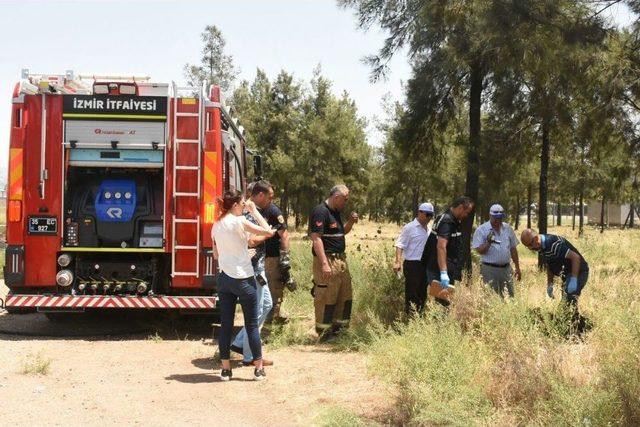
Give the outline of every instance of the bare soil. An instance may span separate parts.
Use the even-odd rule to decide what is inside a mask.
[[[180,324],[180,331],[172,326],[159,333],[139,332],[135,335],[122,335],[121,320],[114,336],[106,336],[103,323],[113,320],[113,316],[86,320],[99,326],[100,336],[85,336],[92,325],[77,329],[77,320],[51,324],[42,314],[12,315],[2,312],[0,316],[0,330],[13,333],[0,333],[0,400],[3,408],[0,425],[200,425],[244,425],[248,426],[317,424],[322,411],[331,407],[340,407],[372,420],[387,412],[391,401],[382,385],[368,374],[363,356],[355,353],[336,352],[324,345],[291,347],[271,351],[266,345],[265,356],[276,363],[267,370],[267,381],[253,382],[253,369],[235,363],[233,381],[225,383],[218,380],[219,367],[213,356],[218,348],[208,328],[203,329],[200,321],[190,332],[188,324]],[[24,373],[25,364],[49,365],[48,374]],[[31,332],[45,331],[47,336],[24,336],[25,324],[35,326]],[[79,330],[83,331],[82,336],[72,336]]]

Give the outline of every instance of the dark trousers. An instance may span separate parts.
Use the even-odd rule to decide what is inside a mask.
[[[587,283],[589,274],[589,270],[585,270],[579,272],[578,279],[578,285],[577,290],[574,294],[569,294],[566,289],[566,285],[567,279],[566,275],[561,275],[562,285],[563,301],[566,303],[571,314],[571,331],[573,332],[582,333],[585,327],[586,319],[579,313],[578,306],[578,299],[583,289]]]
[[[405,260],[403,263],[403,268],[405,280],[405,311],[408,315],[413,309],[419,312],[423,311],[426,299],[427,288],[426,277],[426,268],[423,262],[419,260]]]
[[[242,308],[244,319],[244,323],[251,351],[253,356],[253,360],[257,360],[262,359],[260,335],[258,323],[258,311],[257,284],[254,276],[242,279],[236,279],[229,276],[223,272],[219,272],[217,279],[217,288],[218,292],[221,322],[221,326],[218,340],[219,346],[220,358],[224,360],[230,359],[230,350],[236,305],[238,300]]]

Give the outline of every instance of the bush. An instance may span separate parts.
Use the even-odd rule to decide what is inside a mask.
[[[526,292],[512,300],[503,301],[476,280],[465,286],[457,287],[455,302],[448,311],[433,305],[425,316],[386,329],[375,323],[369,328],[372,369],[382,378],[390,378],[398,393],[397,405],[405,423],[460,425],[487,424],[594,425],[620,424],[637,425],[639,364],[637,359],[639,316],[631,310],[621,311],[618,324],[621,334],[604,336],[618,340],[616,344],[598,344],[597,348],[608,349],[598,357],[591,349],[595,345],[587,335],[582,342],[574,336],[567,340],[569,315],[563,302],[555,301],[534,310],[524,296]],[[599,361],[609,358],[605,365]]]
[[[354,303],[350,328],[337,341],[337,348],[343,350],[360,349],[369,344],[376,333],[391,325],[403,314],[404,300],[403,280],[398,279],[390,267],[391,261],[387,251],[376,248],[363,247],[368,255],[364,255],[362,244],[348,248],[348,261],[353,285]],[[312,257],[309,242],[294,241],[292,253],[296,255],[292,261],[293,268],[292,273],[299,287],[294,294],[286,291],[283,308],[291,320],[288,324],[273,328],[269,341],[272,346],[282,346],[300,344],[309,344],[314,342],[314,308],[311,294],[312,280]]]
[[[435,313],[433,317],[412,319],[407,325],[397,325],[398,333],[390,331],[376,339],[371,346],[372,361],[371,367],[379,376],[395,385],[398,391],[397,405],[406,423],[416,424],[468,425],[488,416],[490,411],[490,403],[483,392],[485,384],[483,374],[487,361],[479,346],[464,333],[457,323],[439,313]]]
[[[358,314],[363,314],[366,321],[372,314],[381,323],[385,325],[391,325],[403,315],[404,307],[404,279],[398,278],[391,267],[393,263],[393,256],[389,251],[379,247],[366,248],[366,253],[354,251],[349,254],[349,265],[354,287],[354,324],[362,320],[358,318]]]
[[[570,326],[571,313],[561,301],[561,294],[557,285],[555,301],[545,296],[546,273],[538,270],[536,253],[521,249],[524,280],[517,284],[515,299],[501,300],[476,277],[457,287],[454,304],[447,310],[431,303],[424,315],[407,319],[403,312],[403,280],[396,277],[391,268],[393,254],[390,239],[366,240],[349,245],[349,265],[353,276],[354,304],[351,327],[334,345],[335,350],[358,350],[368,355],[372,372],[393,386],[400,422],[412,425],[640,425],[640,294],[637,287],[640,282],[640,233],[633,231],[610,231],[604,237],[590,229],[580,241],[565,228],[555,231],[571,238],[591,265],[590,278],[579,303],[580,312],[590,319],[591,330],[579,336],[573,335]],[[313,328],[313,305],[307,285],[288,299],[287,306],[305,320],[288,325],[279,332],[282,342],[309,342],[300,324]],[[358,425],[361,420],[342,410],[337,410],[325,420],[337,420],[335,425]],[[310,255],[307,242],[296,274],[305,276],[310,284]]]
[[[601,378],[601,385],[604,389],[612,391],[619,406],[620,416],[620,423],[626,425],[640,425],[640,297],[637,286],[640,281],[640,274],[626,274],[615,277],[607,277],[604,286],[611,291],[603,299],[601,303],[603,310],[598,319],[592,342],[596,352],[596,357]]]

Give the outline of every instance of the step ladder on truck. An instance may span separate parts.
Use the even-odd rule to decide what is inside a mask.
[[[10,290],[4,305],[10,311],[82,311],[114,308],[133,309],[175,309],[183,311],[206,312],[216,309],[215,280],[217,267],[212,255],[211,228],[216,218],[216,199],[229,188],[245,189],[247,179],[247,151],[242,129],[226,108],[218,87],[180,87],[173,83],[154,82],[148,77],[127,76],[75,75],[70,70],[63,75],[33,74],[25,70],[13,93],[10,144],[5,281]]]

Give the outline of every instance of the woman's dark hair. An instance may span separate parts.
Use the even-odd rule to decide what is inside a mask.
[[[242,192],[236,189],[232,189],[225,192],[221,198],[218,198],[218,202],[220,211],[220,217],[222,217],[228,213],[235,203],[239,203],[243,197]]]

